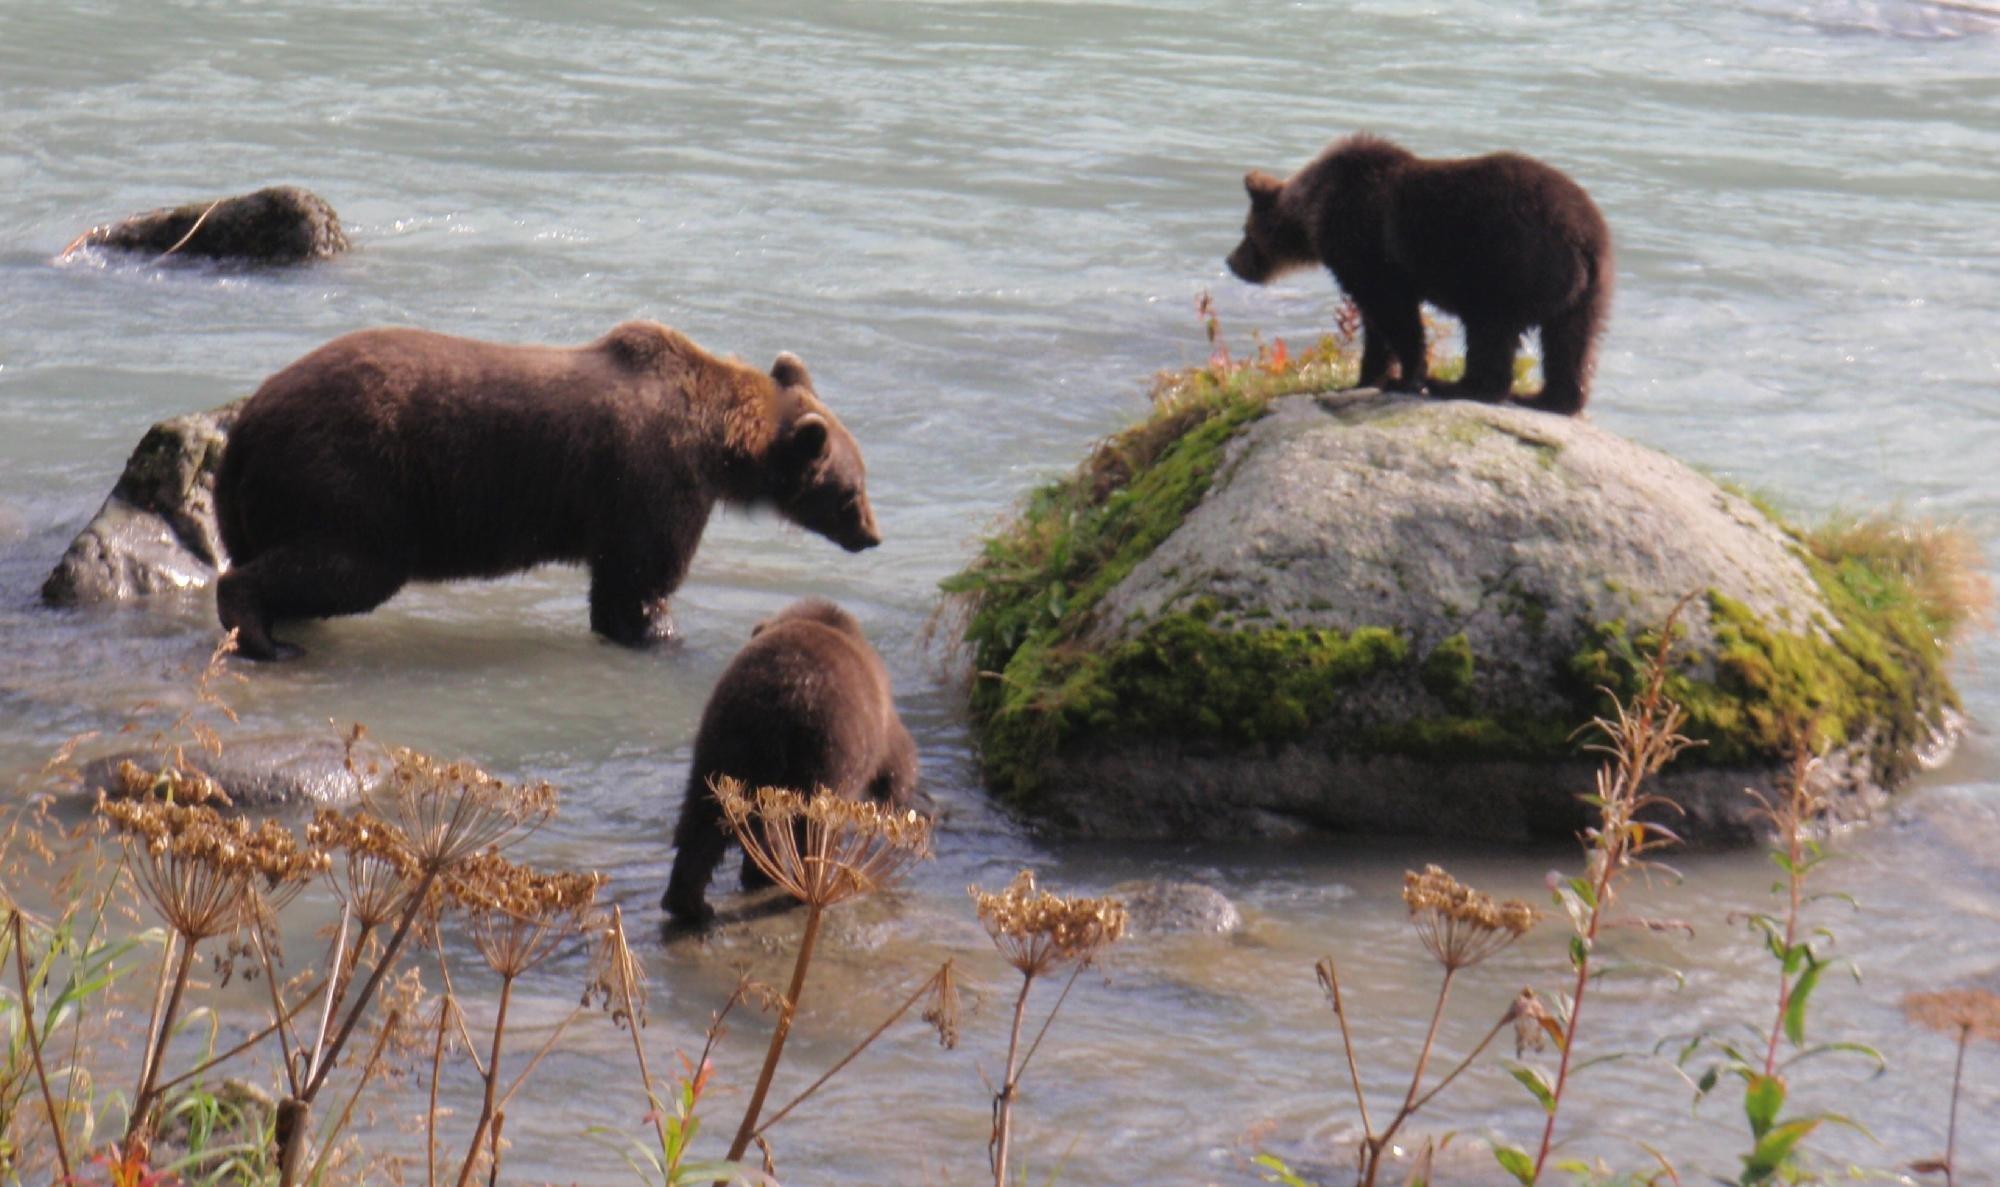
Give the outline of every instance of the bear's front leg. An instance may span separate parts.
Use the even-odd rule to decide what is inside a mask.
[[[606,594],[598,583],[592,582],[590,622],[593,631],[611,641],[627,647],[641,648],[671,640],[676,635],[667,597],[637,598],[627,594]]]
[[[611,641],[629,647],[644,647],[672,639],[675,633],[668,597],[679,582],[660,573],[627,563],[593,562],[590,595],[591,630]]]

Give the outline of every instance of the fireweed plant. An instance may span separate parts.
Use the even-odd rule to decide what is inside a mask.
[[[1002,956],[1021,974],[1022,984],[1015,1001],[1005,1073],[993,1102],[993,1126],[988,1148],[996,1187],[1006,1185],[1013,1109],[1022,1077],[1080,973],[1097,959],[1103,950],[1123,937],[1128,919],[1124,902],[1111,898],[1064,897],[1038,889],[1032,872],[1024,870],[1002,892],[988,893],[975,886],[967,888],[980,919]],[[1019,1051],[1029,993],[1036,979],[1067,965],[1071,973],[1025,1053]]]
[[[1814,730],[1801,727],[1793,730],[1793,759],[1779,797],[1771,798],[1750,790],[1775,840],[1769,856],[1784,876],[1772,890],[1784,900],[1782,913],[1753,912],[1743,920],[1776,964],[1776,1002],[1771,1022],[1747,1045],[1722,1037],[1698,1034],[1683,1047],[1677,1062],[1685,1067],[1698,1051],[1714,1050],[1721,1058],[1694,1081],[1697,1104],[1729,1076],[1743,1084],[1742,1106],[1751,1142],[1736,1183],[1745,1185],[1796,1181],[1807,1175],[1801,1163],[1802,1142],[1825,1122],[1859,1128],[1853,1121],[1835,1114],[1780,1117],[1790,1091],[1788,1072],[1803,1061],[1836,1052],[1860,1056],[1880,1071],[1886,1063],[1875,1049],[1852,1042],[1808,1044],[1806,1034],[1808,1004],[1824,973],[1844,963],[1827,955],[1835,935],[1824,925],[1810,925],[1806,914],[1817,898],[1807,893],[1807,880],[1829,857],[1817,836],[1829,803],[1815,790],[1820,764],[1814,753]]]

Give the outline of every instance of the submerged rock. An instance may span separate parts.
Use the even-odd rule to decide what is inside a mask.
[[[1121,883],[1109,893],[1125,903],[1129,931],[1138,934],[1200,933],[1231,934],[1242,929],[1243,919],[1236,905],[1220,891],[1201,883],[1165,880]]]
[[[216,469],[241,400],[208,411],[172,418],[154,425],[139,442],[106,502],[73,542],[42,586],[41,595],[46,604],[62,607],[128,600],[170,591],[203,588],[214,580],[224,555],[216,522],[213,497]]]
[[[1226,836],[1317,829],[1518,837],[1572,833],[1598,764],[1577,729],[1635,690],[1642,657],[1682,598],[1669,690],[1691,713],[1687,731],[1704,743],[1668,768],[1655,788],[1687,810],[1671,826],[1694,839],[1748,838],[1760,819],[1745,786],[1769,791],[1788,762],[1794,727],[1815,729],[1831,751],[1824,769],[1841,811],[1859,812],[1935,754],[1957,700],[1942,672],[1947,628],[1913,598],[1878,596],[1897,581],[1865,556],[1821,556],[1810,539],[1683,464],[1582,421],[1511,407],[1347,391],[1237,403],[1177,426],[1180,438],[1156,451],[1134,432],[1104,445],[1068,487],[1083,511],[1050,488],[1029,502],[1027,517],[949,586],[967,596],[967,636],[981,672],[971,704],[990,781],[1020,808],[1070,832],[1123,836]],[[1060,531],[1053,574],[1024,562]]]
[[[164,256],[264,264],[289,264],[330,257],[348,249],[348,240],[333,209],[317,195],[298,187],[276,186],[239,196],[194,202],[138,214],[115,223],[92,227],[63,253],[85,245]]]
[[[353,756],[358,775],[347,768],[348,751],[345,739],[317,733],[256,736],[228,739],[219,754],[190,745],[177,756],[179,762],[214,781],[237,809],[254,811],[294,807],[344,808],[358,801],[365,789],[367,772],[388,769],[392,762],[382,748],[366,740],[356,744]],[[128,761],[143,771],[156,771],[164,760],[156,749],[134,749],[100,757],[85,763],[80,775],[85,793],[131,794],[119,772]]]

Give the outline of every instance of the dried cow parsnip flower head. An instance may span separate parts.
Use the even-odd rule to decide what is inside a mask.
[[[1938,991],[1909,993],[1902,1000],[1903,1011],[1911,1020],[1930,1029],[1956,1037],[1962,1034],[2000,1042],[2000,994],[1981,989],[1961,988]]]
[[[1405,872],[1403,896],[1423,944],[1446,969],[1456,970],[1479,963],[1511,944],[1534,925],[1538,916],[1532,907],[1518,900],[1496,902],[1490,896],[1459,883],[1437,865],[1429,865],[1423,873]]]
[[[796,792],[767,786],[749,793],[740,782],[726,777],[716,780],[712,790],[748,858],[777,884],[803,903],[824,907],[869,893],[897,878],[911,865],[930,854],[930,821],[911,809],[898,810],[867,802],[845,800],[822,788],[810,800]]]
[[[300,846],[290,832],[269,819],[254,826],[240,817],[226,817],[206,805],[183,805],[157,800],[116,801],[100,795],[95,811],[123,836],[140,891],[171,928],[195,942],[229,932],[249,919],[254,896],[261,895],[270,906],[282,903],[329,863],[325,853]]]
[[[341,855],[334,865],[331,880],[336,893],[364,929],[380,926],[398,916],[417,883],[417,857],[398,829],[360,808],[343,813],[321,808],[307,827],[308,842]]]
[[[538,871],[509,861],[493,850],[464,859],[441,882],[444,897],[470,912],[472,941],[495,972],[514,978],[548,957],[563,940],[586,931],[595,897],[606,881],[604,875]]]
[[[392,751],[393,764],[381,807],[416,857],[420,869],[435,874],[489,847],[504,845],[537,828],[555,813],[556,790],[548,783],[512,785],[467,762],[441,763],[413,750],[399,748]]]
[[[1038,890],[1033,873],[1023,869],[1005,890],[992,894],[974,886],[968,888],[980,920],[1005,958],[1025,975],[1036,976],[1057,965],[1070,962],[1091,963],[1102,949],[1124,936],[1127,920],[1125,903],[1113,898],[1064,897]]]

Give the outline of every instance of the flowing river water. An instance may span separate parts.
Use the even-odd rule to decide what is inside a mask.
[[[1249,1154],[1269,1149],[1336,1182],[1354,1129],[1337,1035],[1311,970],[1323,953],[1342,961],[1367,1081],[1386,1110],[1422,1033],[1436,970],[1407,932],[1400,872],[1432,859],[1491,892],[1530,897],[1579,854],[1394,839],[1121,846],[1045,840],[998,812],[981,791],[954,690],[921,639],[938,587],[1018,494],[1142,411],[1150,373],[1206,357],[1193,301],[1206,288],[1239,352],[1254,332],[1308,340],[1330,326],[1335,300],[1323,274],[1251,290],[1222,270],[1242,217],[1244,168],[1293,169],[1339,132],[1372,128],[1433,156],[1518,147],[1571,171],[1602,205],[1619,244],[1619,288],[1590,415],[1599,423],[1767,494],[1804,517],[1883,507],[1962,522],[1992,550],[2000,511],[2000,20],[1958,4],[1827,0],[1543,5],[1156,0],[1121,3],[655,3],[0,0],[0,773],[19,786],[65,738],[179,704],[216,635],[210,597],[72,614],[39,608],[35,589],[152,420],[221,403],[336,333],[391,322],[510,341],[584,342],[626,317],[653,317],[758,364],[792,349],[863,444],[886,544],[856,557],[764,516],[718,515],[676,600],[684,644],[640,655],[590,637],[579,571],[407,591],[377,614],[298,631],[307,659],[253,670],[227,693],[249,732],[367,722],[378,736],[561,785],[563,813],[521,852],[532,861],[600,868],[646,940],[655,1068],[692,1046],[743,965],[776,979],[789,951],[784,921],[696,947],[652,938],[670,827],[705,692],[758,618],[808,592],[851,607],[887,657],[940,814],[938,853],[899,893],[835,917],[779,1091],[835,1057],[938,959],[955,954],[987,994],[955,1052],[906,1025],[773,1134],[787,1183],[974,1183],[984,1174],[990,1086],[1004,1052],[1011,973],[991,954],[963,892],[1031,865],[1050,886],[1095,893],[1132,878],[1198,878],[1232,895],[1248,921],[1240,936],[1133,939],[1078,986],[1025,1085],[1015,1156],[1040,1183],[1247,1183]],[[1873,826],[1844,837],[1824,883],[1860,904],[1819,909],[1865,977],[1829,979],[1813,1002],[1814,1036],[1881,1046],[1886,1072],[1830,1058],[1798,1076],[1805,1103],[1863,1120],[1874,1138],[1831,1129],[1813,1139],[1832,1159],[1889,1168],[1941,1150],[1951,1043],[1905,1022],[1896,1003],[1911,988],[2000,982],[2000,645],[1974,639],[1956,669],[1973,726],[1959,751]],[[1772,904],[1767,859],[1746,851],[1685,858],[1680,882],[1633,887],[1633,909],[1689,921],[1693,937],[1614,932],[1610,952],[1678,967],[1687,981],[1609,980],[1585,1030],[1595,1050],[1640,1052],[1696,1029],[1769,1024],[1772,967],[1731,914]],[[267,275],[52,256],[83,227],[140,209],[272,183],[305,184],[338,208],[357,246],[336,263]],[[510,1178],[613,1183],[629,1176],[586,1127],[639,1132],[643,1110],[620,1034],[586,1019],[509,1109]],[[1592,1066],[1569,1107],[1575,1153],[1641,1168],[1647,1140],[1684,1169],[1733,1175],[1747,1139],[1729,1092],[1690,1116],[1685,1085],[1657,1058]],[[1565,967],[1561,928],[1549,925],[1463,980],[1442,1043],[1462,1051],[1524,982],[1554,988]],[[1425,1110],[1423,1130],[1534,1141],[1541,1115],[1493,1059]],[[1970,1057],[1962,1165],[2000,1166],[2000,1047]],[[712,1130],[731,1129],[767,1024],[745,1017],[725,1045]],[[528,1036],[569,1008],[584,974],[580,957],[558,959],[524,983]]]

